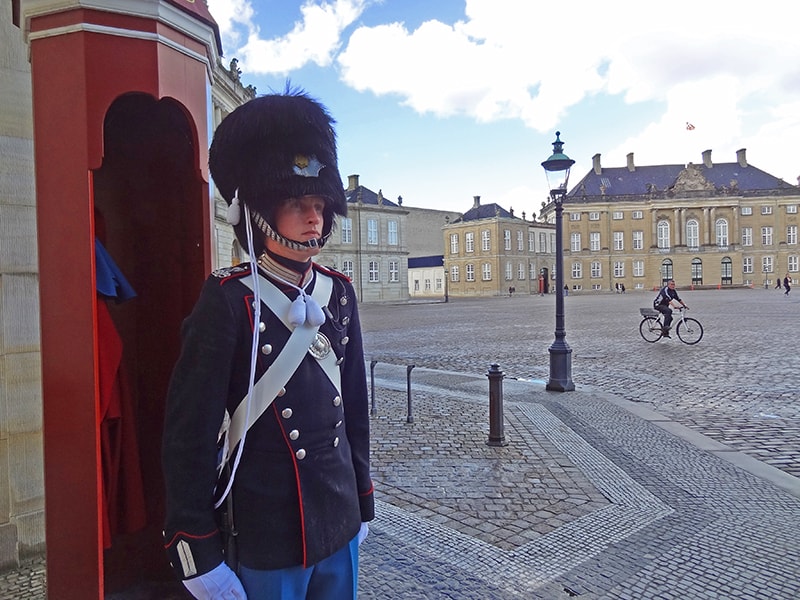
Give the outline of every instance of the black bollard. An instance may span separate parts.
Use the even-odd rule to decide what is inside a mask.
[[[376,417],[377,413],[375,394],[375,381],[374,370],[376,365],[379,362],[373,359],[370,363],[371,390],[371,415]]]
[[[415,367],[415,365],[407,365],[407,401],[408,405],[407,418],[407,423],[413,423],[412,407],[411,384],[411,372]]]
[[[503,431],[504,426],[503,411],[503,398],[502,381],[504,377],[504,373],[500,370],[498,364],[492,364],[487,374],[489,381],[489,425],[490,429],[487,444],[491,446],[503,446],[507,445]]]

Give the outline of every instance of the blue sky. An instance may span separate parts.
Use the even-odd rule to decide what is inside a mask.
[[[656,3],[628,0],[549,2],[529,0],[208,0],[209,9],[221,28],[225,62],[237,57],[244,84],[253,84],[260,94],[283,89],[287,78],[323,102],[337,121],[340,167],[344,185],[349,174],[358,174],[363,185],[393,200],[402,195],[404,205],[466,212],[477,194],[485,204],[495,202],[519,215],[538,213],[547,197],[547,181],[540,165],[550,154],[556,130],[561,130],[565,153],[575,160],[569,183],[576,184],[591,167],[593,155],[600,153],[603,167],[624,167],[631,152],[637,165],[701,163],[703,151],[711,149],[713,162],[735,162],[737,149],[746,148],[749,163],[794,185],[800,175],[800,11],[795,0],[776,0],[762,4],[746,0]]]

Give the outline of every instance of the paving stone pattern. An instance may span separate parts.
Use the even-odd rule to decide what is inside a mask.
[[[360,599],[558,600],[570,598],[643,600],[780,599],[800,598],[800,435],[798,429],[796,340],[800,339],[799,301],[761,289],[682,293],[707,332],[698,346],[686,346],[675,338],[648,345],[638,335],[638,306],[648,306],[653,293],[595,296],[572,294],[566,300],[567,339],[573,349],[574,393],[547,392],[548,348],[553,339],[554,303],[552,296],[454,300],[449,303],[361,307],[367,359],[380,361],[375,366],[375,414],[372,419],[373,473],[376,485],[377,517],[362,548],[359,589]],[[44,559],[0,576],[0,598],[45,598]],[[503,370],[504,446],[488,446],[488,367],[494,362]],[[762,469],[736,466],[767,463],[780,470],[781,488],[764,479]],[[167,597],[143,588],[124,595],[124,600]],[[408,364],[417,365],[411,372],[411,419],[409,419]],[[724,444],[724,452],[710,453],[714,441]],[[656,418],[642,418],[641,409],[651,409]]]

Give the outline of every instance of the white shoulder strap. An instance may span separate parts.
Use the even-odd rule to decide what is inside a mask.
[[[245,423],[247,412],[247,396],[240,402],[231,419],[225,460],[226,461],[245,433],[266,410],[297,369],[315,338],[318,328],[305,323],[292,329],[286,318],[291,302],[271,281],[259,275],[259,282],[262,299],[270,309],[293,332],[278,356],[269,368],[254,385],[248,422]],[[332,290],[332,280],[329,276],[317,273],[314,289],[311,295],[321,306],[327,306]],[[240,280],[253,290],[253,276]]]

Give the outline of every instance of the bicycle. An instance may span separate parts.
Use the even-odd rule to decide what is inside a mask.
[[[679,314],[675,320],[676,321],[675,330],[678,337],[683,343],[690,345],[696,344],[702,339],[704,331],[700,322],[693,318],[685,317],[686,308],[681,307],[677,309]],[[659,341],[663,336],[662,332],[663,324],[663,314],[656,310],[651,308],[640,308],[640,312],[643,317],[639,327],[640,334],[645,341],[652,343]]]

